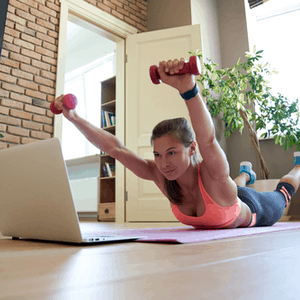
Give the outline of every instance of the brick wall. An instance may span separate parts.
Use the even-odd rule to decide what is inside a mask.
[[[139,32],[147,31],[147,0],[84,0],[93,5],[94,5],[102,10],[107,12],[133,26],[139,29]]]
[[[36,140],[51,138],[53,134],[53,115],[49,108],[51,103],[54,99],[55,93],[57,60],[60,4],[59,0],[9,0],[8,9],[0,67],[0,133],[5,137],[0,139],[0,149],[32,142]],[[143,0],[85,0],[99,9],[103,10],[131,25],[136,27],[140,32],[147,31],[147,1]]]

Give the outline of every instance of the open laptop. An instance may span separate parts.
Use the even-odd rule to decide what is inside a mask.
[[[0,230],[3,236],[10,236],[14,238],[22,238],[74,243],[92,243],[133,240],[140,238],[138,237],[122,236],[107,236],[107,234],[98,236],[91,235],[87,236],[82,235],[78,218],[73,199],[65,163],[62,153],[60,142],[58,138],[50,139],[2,150],[0,152]]]

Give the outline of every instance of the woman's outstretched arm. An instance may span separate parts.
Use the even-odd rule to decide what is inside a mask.
[[[93,125],[86,120],[82,118],[77,114],[75,110],[71,110],[62,104],[64,94],[55,99],[55,104],[58,109],[63,111],[64,117],[74,124],[81,133],[95,146],[99,149],[107,153],[107,154],[121,162],[124,166],[133,172],[134,174],[143,179],[149,180],[156,181],[157,173],[157,169],[155,165],[154,161],[148,160],[143,159],[130,150],[122,144],[120,140],[115,136],[104,130]]]

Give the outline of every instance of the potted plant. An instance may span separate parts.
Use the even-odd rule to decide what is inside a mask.
[[[260,150],[259,140],[256,133],[259,129],[262,133],[260,137],[273,137],[276,144],[280,144],[286,150],[296,145],[297,151],[300,151],[300,133],[298,103],[298,99],[295,101],[290,101],[280,94],[276,96],[272,95],[266,76],[278,72],[275,70],[271,70],[269,62],[263,65],[260,62],[262,50],[257,52],[255,48],[253,53],[246,52],[246,62],[242,63],[239,59],[235,65],[231,68],[223,69],[217,69],[218,65],[207,58],[207,62],[202,63],[202,73],[197,81],[201,82],[202,88],[202,94],[206,100],[211,114],[214,117],[222,114],[222,119],[225,124],[225,137],[227,138],[238,128],[241,134],[246,124],[252,142],[259,158],[259,162],[261,179],[269,179],[269,171]],[[203,54],[198,51],[189,53],[192,55],[196,55],[201,59]],[[250,109],[250,105],[254,105],[255,109]]]

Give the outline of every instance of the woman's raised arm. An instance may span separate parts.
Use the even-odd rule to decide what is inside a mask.
[[[193,129],[194,129],[200,153],[212,178],[227,176],[229,176],[229,166],[225,154],[216,139],[215,134],[215,128],[210,114],[202,98],[199,93],[195,92],[195,80],[194,75],[188,74],[176,75],[177,72],[183,67],[185,60],[181,59],[180,61],[176,59],[173,62],[172,60],[160,62],[158,70],[162,81],[178,90],[180,94],[184,94],[187,92],[191,91],[192,97],[188,100],[181,100],[185,101],[190,115]],[[170,75],[165,74],[169,72]]]

